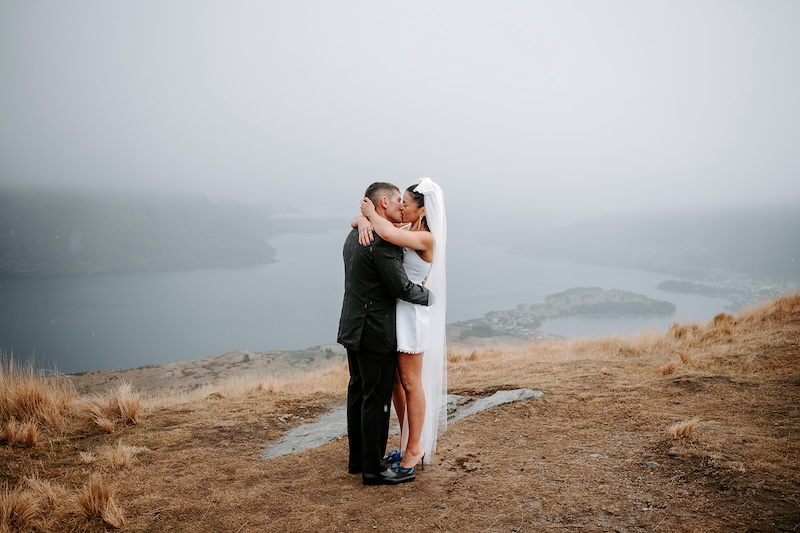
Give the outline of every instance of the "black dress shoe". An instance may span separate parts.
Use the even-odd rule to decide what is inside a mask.
[[[399,473],[389,469],[388,469],[376,474],[364,473],[362,475],[363,485],[394,485],[415,480],[415,474]]]
[[[360,465],[348,465],[348,474],[361,474],[363,470]],[[383,458],[380,462],[381,468],[386,469],[390,468],[390,464]]]

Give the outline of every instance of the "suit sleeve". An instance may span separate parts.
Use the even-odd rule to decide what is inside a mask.
[[[408,278],[402,265],[402,257],[398,252],[398,248],[378,238],[373,245],[373,256],[376,267],[386,287],[395,298],[401,299],[415,304],[428,305],[432,304],[433,296],[428,289],[412,282]]]

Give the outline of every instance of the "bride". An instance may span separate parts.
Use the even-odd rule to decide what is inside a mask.
[[[403,265],[410,280],[425,285],[435,297],[434,303],[428,307],[397,300],[397,330],[398,366],[393,395],[393,403],[400,423],[401,433],[400,452],[393,450],[387,457],[395,471],[412,474],[417,464],[431,458],[436,449],[436,437],[446,429],[447,406],[446,343],[445,333],[446,293],[445,258],[446,236],[446,219],[442,189],[429,178],[423,178],[404,192],[402,207],[402,225],[396,226],[378,214],[369,198],[363,198],[361,205],[362,216],[357,219],[361,244],[372,242],[373,230],[383,239],[404,248]]]

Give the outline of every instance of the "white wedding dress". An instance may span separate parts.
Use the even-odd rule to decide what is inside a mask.
[[[431,263],[424,262],[414,250],[404,249],[404,268],[410,280],[420,284],[425,279],[425,285],[433,294],[433,303],[427,307],[398,301],[397,312],[397,332],[398,350],[407,353],[421,353],[423,358],[422,369],[422,380],[426,403],[425,417],[422,434],[422,444],[425,451],[425,462],[432,462],[438,437],[447,427],[447,368],[446,331],[446,218],[442,189],[429,178],[422,178],[414,191],[423,193],[427,224],[435,239],[433,259]],[[405,450],[405,438],[400,450]],[[402,434],[407,437],[407,426]]]
[[[420,354],[428,351],[428,345],[431,341],[430,323],[431,312],[429,306],[419,305],[398,299],[396,313],[397,335],[397,350],[404,353],[415,354]],[[410,281],[420,284],[427,279],[431,269],[431,263],[424,261],[414,249],[403,248],[403,267]]]

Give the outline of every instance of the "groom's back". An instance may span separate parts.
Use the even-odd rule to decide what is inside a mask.
[[[358,232],[355,228],[346,238],[343,249],[345,277],[345,289],[337,341],[346,348],[357,350],[365,348],[381,352],[393,352],[396,346],[395,333],[396,299],[387,287],[387,281],[375,261],[375,254],[394,257],[401,269],[402,250],[398,247],[382,240],[376,234],[374,243],[368,246],[361,246],[358,241]]]

